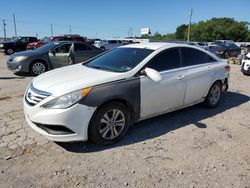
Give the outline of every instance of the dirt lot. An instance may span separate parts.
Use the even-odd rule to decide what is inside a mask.
[[[31,129],[24,120],[22,105],[22,97],[26,87],[33,78],[28,76],[17,76],[8,71],[5,64],[6,56],[0,55],[0,183],[0,187],[250,187],[250,86],[250,78],[241,74],[239,65],[232,65],[231,82],[229,92],[225,93],[218,108],[210,110],[199,105],[138,123],[130,129],[128,134],[122,141],[115,145],[107,147],[102,147],[89,143],[79,143],[59,144],[47,140]]]

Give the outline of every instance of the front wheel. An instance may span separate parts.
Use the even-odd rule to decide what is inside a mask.
[[[222,89],[222,84],[219,82],[215,82],[211,87],[205,99],[204,104],[209,108],[213,108],[217,107],[221,97]]]
[[[112,144],[118,141],[125,135],[128,130],[130,123],[130,113],[129,113],[127,108],[121,103],[116,102],[112,102],[105,105],[100,108],[97,112],[92,119],[89,130],[89,136],[92,141],[97,144],[102,145],[107,145]]]
[[[30,73],[33,75],[37,76],[41,74],[42,74],[47,71],[47,65],[46,67],[45,63],[38,61],[36,61],[32,63],[30,67]]]
[[[11,48],[6,49],[6,52],[4,52],[8,55],[12,55],[14,52],[15,51]]]

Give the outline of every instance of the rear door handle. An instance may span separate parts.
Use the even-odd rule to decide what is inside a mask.
[[[180,76],[179,77],[178,75],[177,80],[180,80],[186,77],[183,75]]]

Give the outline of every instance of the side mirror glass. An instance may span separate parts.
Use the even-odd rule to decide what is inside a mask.
[[[157,82],[161,81],[161,76],[159,72],[153,69],[149,68],[145,68],[145,72],[148,77],[154,81]]]

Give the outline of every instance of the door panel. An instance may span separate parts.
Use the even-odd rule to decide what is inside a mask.
[[[78,63],[83,62],[97,55],[98,54],[100,54],[95,50],[86,50],[84,51],[78,51],[74,52],[74,57],[75,63]]]
[[[187,82],[186,77],[186,70],[175,69],[177,70],[166,71],[161,73],[162,79],[159,83],[152,80],[146,76],[141,76],[140,80],[141,82],[141,119],[143,119],[152,116],[161,114],[165,112],[170,111],[183,106],[186,87]]]
[[[213,64],[209,63],[207,64],[196,66],[192,68],[187,69],[187,86],[185,99],[184,101],[185,105],[191,104],[196,102],[202,99],[207,91],[211,83],[211,72],[210,70],[212,65]]]
[[[54,55],[51,53],[49,53],[49,58],[51,63],[53,67],[53,68],[57,68],[69,65],[69,55],[71,54],[67,53],[57,53]]]

